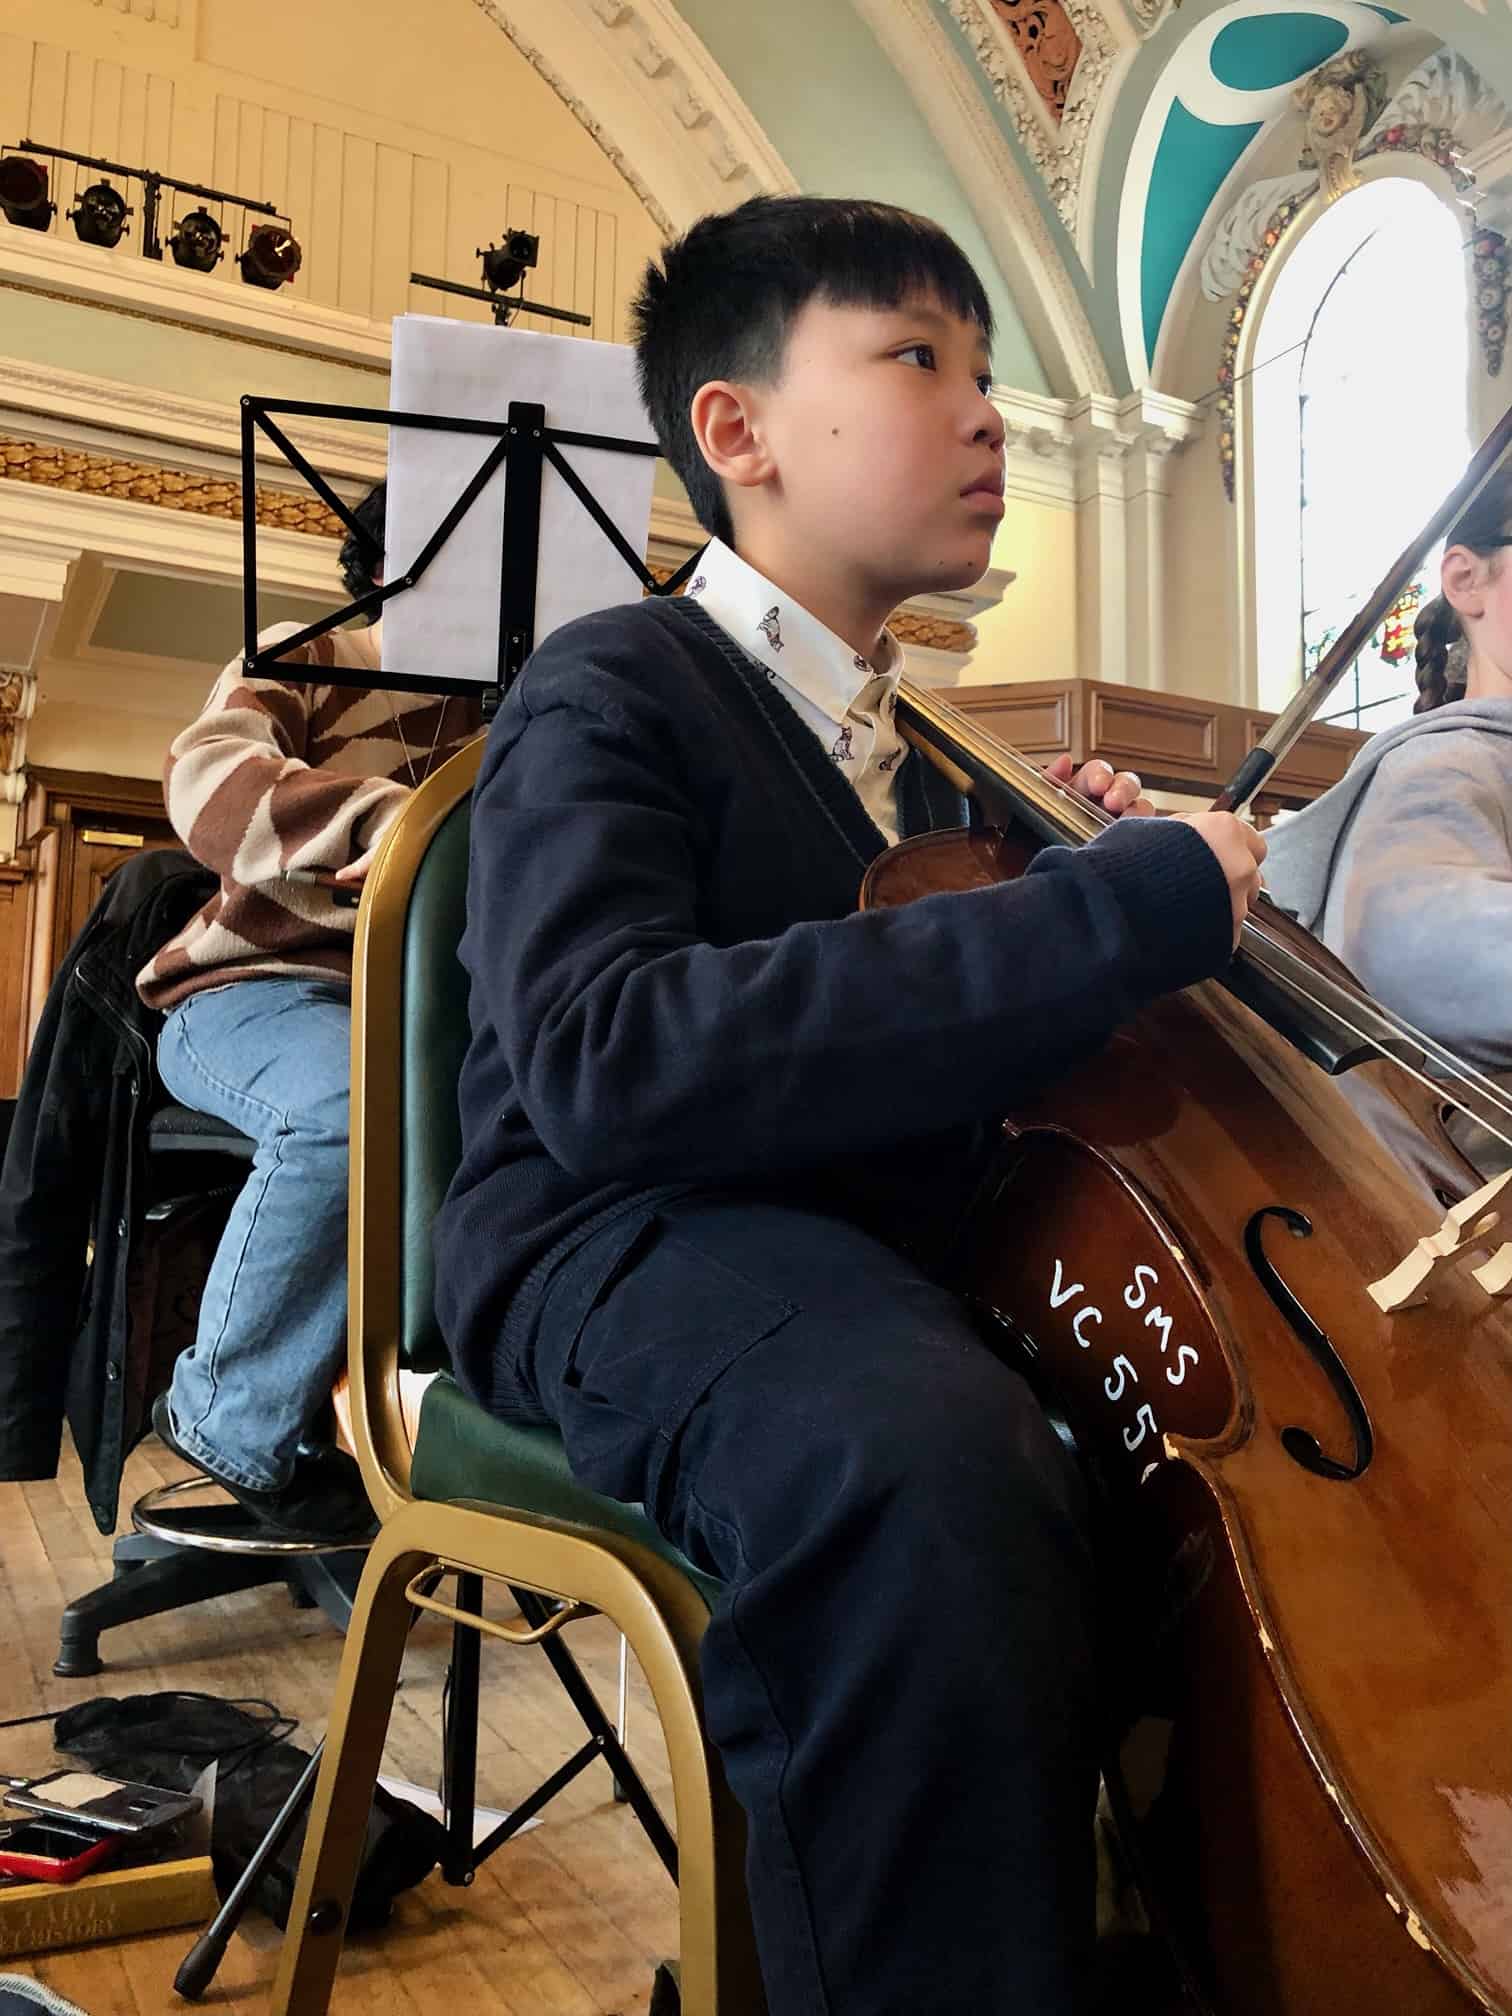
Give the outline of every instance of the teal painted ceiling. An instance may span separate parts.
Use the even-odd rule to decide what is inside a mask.
[[[1176,53],[1167,72],[1167,105],[1151,165],[1142,223],[1139,269],[1139,310],[1146,356],[1153,359],[1170,299],[1185,257],[1223,183],[1270,118],[1287,105],[1292,86],[1347,47],[1374,41],[1387,32],[1383,24],[1403,19],[1386,8],[1333,0],[1275,12],[1262,0],[1253,0],[1253,12],[1236,5],[1210,33],[1198,33]]]
[[[1210,49],[1211,74],[1222,84],[1236,91],[1268,91],[1294,81],[1337,54],[1348,39],[1348,30],[1339,22],[1302,12],[1254,17],[1233,22],[1221,30]]]
[[[1261,129],[1262,122],[1218,127],[1199,118],[1178,101],[1170,107],[1152,170],[1141,257],[1141,309],[1147,352],[1153,357],[1164,313],[1184,257],[1218,188]]]

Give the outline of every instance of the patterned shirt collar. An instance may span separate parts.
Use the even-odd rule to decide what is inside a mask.
[[[906,663],[902,649],[890,632],[884,629],[879,670],[784,591],[774,585],[723,542],[713,538],[705,550],[687,592],[738,643],[769,672],[807,700],[839,728],[861,693],[880,678],[883,692],[895,693]],[[868,699],[874,707],[881,696],[873,693]]]

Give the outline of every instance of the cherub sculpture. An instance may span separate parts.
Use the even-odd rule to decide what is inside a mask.
[[[1352,50],[1323,65],[1296,88],[1292,99],[1306,119],[1306,142],[1298,165],[1317,168],[1325,201],[1330,203],[1359,185],[1361,178],[1355,163],[1356,149],[1384,106],[1387,91],[1381,67],[1363,50]]]

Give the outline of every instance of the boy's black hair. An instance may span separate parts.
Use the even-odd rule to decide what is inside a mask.
[[[371,552],[355,534],[348,533],[339,551],[338,564],[348,595],[354,599],[370,591],[377,585],[374,576],[382,571],[386,516],[386,481],[379,481],[354,509],[353,515],[357,522],[376,542],[376,552]]]
[[[811,300],[876,309],[897,308],[915,294],[931,296],[992,339],[994,319],[982,283],[966,256],[944,230],[930,220],[888,205],[863,200],[760,196],[726,213],[704,217],[648,266],[632,314],[642,395],[663,453],[682,481],[701,525],[728,543],[734,532],[723,485],[704,462],[689,422],[691,402],[699,387],[715,378],[773,383],[781,376],[791,322]]]

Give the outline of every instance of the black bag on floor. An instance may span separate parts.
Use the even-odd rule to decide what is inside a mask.
[[[217,1886],[223,1897],[250,1860],[309,1760],[309,1753],[285,1739],[295,1726],[266,1701],[225,1699],[199,1693],[175,1692],[93,1699],[59,1715],[54,1723],[55,1747],[81,1763],[106,1774],[176,1790],[189,1791],[210,1761],[218,1763],[211,1854]],[[439,1860],[445,1833],[436,1818],[379,1787],[376,1791],[348,1922],[351,1933],[377,1929],[388,1922],[394,1897],[422,1881]],[[262,1876],[253,1900],[281,1928],[287,1924],[305,1831],[302,1819]]]

